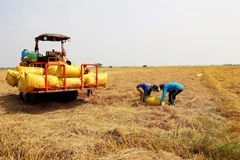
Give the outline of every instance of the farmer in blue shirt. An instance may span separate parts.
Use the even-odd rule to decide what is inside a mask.
[[[174,106],[174,102],[176,98],[176,94],[177,95],[183,91],[184,87],[183,85],[175,82],[170,82],[172,83],[164,84],[160,84],[160,86],[159,86],[162,91],[162,97],[160,103],[163,107],[164,103],[165,97],[167,93],[168,91],[169,93],[169,105],[170,105]]]
[[[137,88],[136,86],[137,89],[140,93],[140,100],[144,102],[146,101],[146,97],[151,94],[152,91],[157,92],[159,92],[158,86],[154,84],[155,85],[151,85],[147,83],[142,83],[138,85],[137,84]]]

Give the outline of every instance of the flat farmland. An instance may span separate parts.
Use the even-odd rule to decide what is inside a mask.
[[[108,84],[106,88],[99,88],[93,91],[93,95],[89,97],[86,96],[86,91],[79,91],[79,96],[76,101],[69,103],[45,102],[34,105],[27,105],[22,102],[19,97],[18,88],[9,86],[5,80],[7,74],[7,70],[0,70],[0,159],[29,159],[33,160],[42,159],[89,159],[110,160],[117,159],[121,160],[174,159],[239,159],[240,155],[240,66],[213,66],[211,67],[151,67],[119,68],[100,68],[100,71],[106,71],[108,74]],[[161,83],[178,82],[184,85],[184,91],[177,96],[176,104],[173,108],[167,105],[163,107],[159,106],[151,106],[141,103],[138,99],[139,96],[135,86],[144,82],[158,85]],[[161,97],[161,92],[152,92],[153,96]],[[196,74],[202,74],[199,78]]]

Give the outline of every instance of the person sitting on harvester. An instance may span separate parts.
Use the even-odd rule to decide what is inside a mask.
[[[27,52],[28,54],[28,50],[26,49],[25,48],[22,52],[21,57],[21,62],[18,64],[21,66],[29,66]]]
[[[146,97],[151,94],[152,90],[154,92],[159,92],[158,86],[154,84],[155,85],[151,85],[147,83],[142,83],[136,86],[136,87],[140,94],[140,100],[144,102],[146,101]]]

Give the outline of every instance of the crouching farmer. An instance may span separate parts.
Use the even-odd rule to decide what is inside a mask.
[[[146,97],[151,94],[152,90],[154,92],[159,92],[158,86],[154,84],[155,85],[151,85],[147,83],[142,83],[138,85],[136,86],[138,87],[136,87],[140,94],[140,100],[144,102],[146,101]]]
[[[160,103],[162,107],[164,104],[164,102],[167,92],[169,93],[169,105],[174,106],[174,102],[176,98],[177,95],[183,91],[184,87],[183,85],[175,82],[170,82],[172,83],[164,84],[160,84],[160,90],[162,90],[162,95]]]

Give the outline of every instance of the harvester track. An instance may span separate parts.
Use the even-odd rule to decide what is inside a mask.
[[[29,93],[23,94],[25,93],[21,92],[19,94],[20,99],[25,103],[29,105],[37,104],[42,102],[49,101],[66,102],[70,102],[76,100],[78,96],[78,91],[76,90],[74,91],[66,91],[62,92],[46,93]]]

